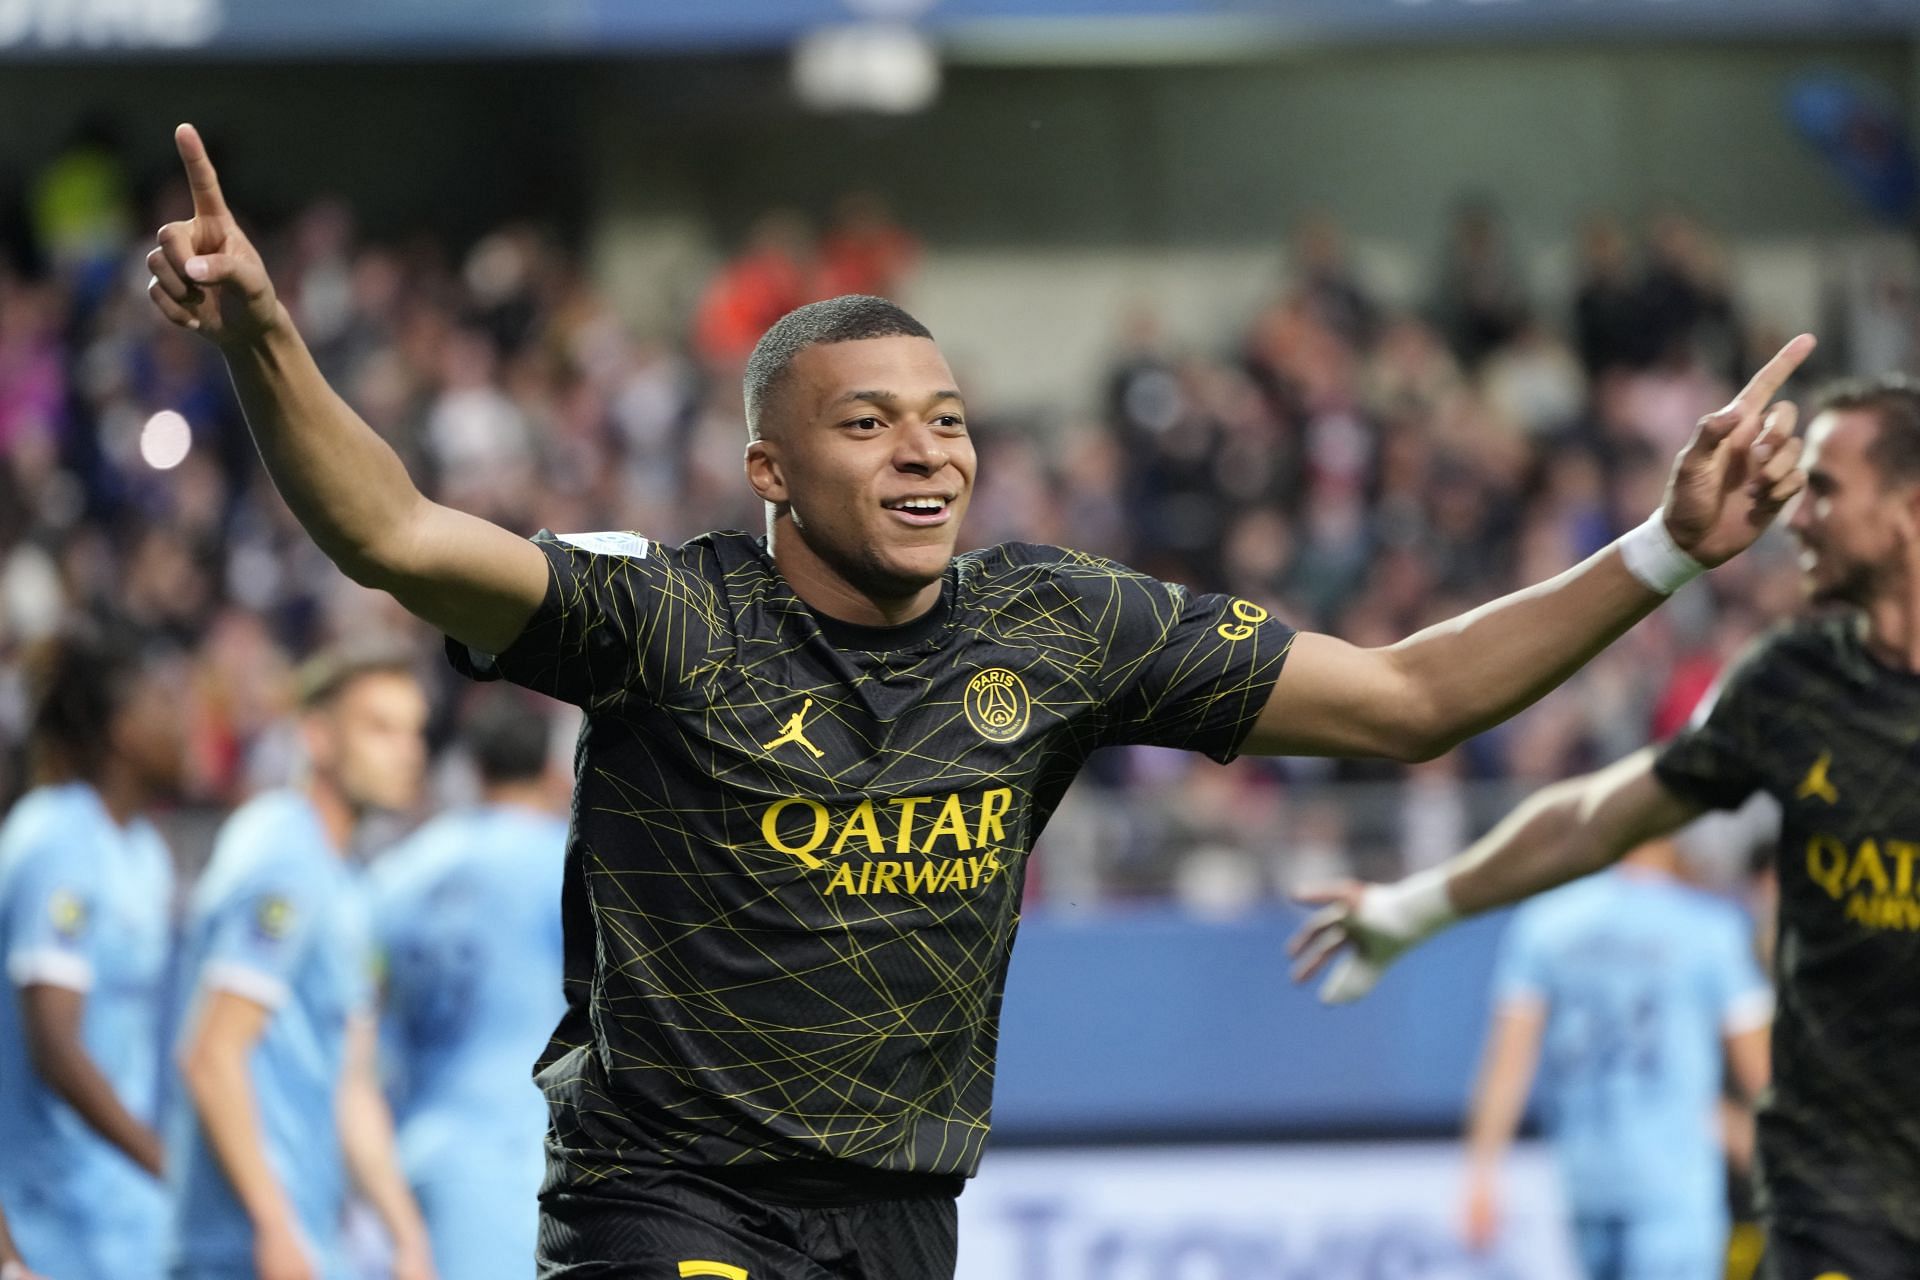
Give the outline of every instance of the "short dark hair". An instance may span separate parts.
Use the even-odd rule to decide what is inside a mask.
[[[460,735],[471,753],[482,784],[489,785],[536,780],[547,771],[550,749],[550,721],[509,690],[489,689],[480,695],[463,719]]]
[[[150,657],[127,635],[74,629],[53,637],[27,656],[26,668],[32,708],[28,737],[35,775],[44,781],[96,780],[109,750],[113,721],[126,704],[150,664]]]
[[[1900,372],[1845,380],[1825,388],[1815,401],[1815,414],[1833,411],[1874,413],[1878,428],[1865,453],[1883,482],[1920,480],[1920,379]]]
[[[761,414],[797,355],[809,346],[897,336],[932,339],[931,331],[895,303],[877,296],[849,294],[803,306],[784,315],[762,335],[747,362],[743,380],[745,411],[750,439],[761,438]]]
[[[415,666],[411,652],[393,642],[374,640],[349,643],[323,651],[301,665],[295,676],[297,702],[302,711],[320,710],[330,705],[351,685],[362,677],[373,675],[415,676]]]

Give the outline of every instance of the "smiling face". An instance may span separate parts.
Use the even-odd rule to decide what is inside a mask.
[[[762,499],[776,506],[771,535],[776,562],[802,598],[833,615],[855,622],[900,622],[932,605],[953,552],[974,480],[976,459],[956,381],[934,342],[922,337],[890,336],[811,345],[796,353],[760,421],[761,436],[747,447],[747,477]]]
[[[1901,547],[1916,534],[1916,485],[1911,481],[1885,476],[1872,454],[1880,424],[1871,409],[1835,409],[1819,414],[1809,426],[1805,462],[1807,485],[1787,524],[1800,549],[1800,563],[1812,600],[1866,606],[1905,570]]]

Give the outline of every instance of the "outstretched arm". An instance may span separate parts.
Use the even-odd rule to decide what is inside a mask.
[[[1646,841],[1674,832],[1704,810],[1670,792],[1654,773],[1655,748],[1646,748],[1596,773],[1549,786],[1531,797],[1483,838],[1453,860],[1389,886],[1346,882],[1301,894],[1301,900],[1322,907],[1292,939],[1296,981],[1308,981],[1344,948],[1352,946],[1322,988],[1322,999],[1340,1003],[1366,994],[1397,955],[1459,918],[1507,905],[1606,867]]]
[[[1381,649],[1362,649],[1325,635],[1300,635],[1244,749],[1262,754],[1377,755],[1410,760],[1430,758],[1508,718],[1549,692],[1650,612],[1690,573],[1717,565],[1752,543],[1803,484],[1793,405],[1768,403],[1815,345],[1809,334],[1789,342],[1725,408],[1702,419],[1675,465],[1661,511],[1645,525],[1568,571]]]
[[[149,254],[151,300],[170,321],[214,341],[225,358],[255,443],[277,488],[316,543],[351,579],[390,592],[405,608],[462,642],[496,654],[512,643],[543,598],[548,580],[545,558],[533,544],[485,520],[429,501],[417,490],[397,455],[327,384],[277,296],[259,255],[229,212],[205,146],[191,124],[179,126],[175,140],[192,191],[194,217],[161,227],[158,247]]]
[[[1546,1008],[1540,1000],[1508,1001],[1497,1008],[1488,1035],[1471,1109],[1467,1134],[1468,1171],[1463,1233],[1471,1249],[1487,1250],[1498,1236],[1500,1220],[1499,1170],[1519,1128],[1537,1066],[1546,1020]]]

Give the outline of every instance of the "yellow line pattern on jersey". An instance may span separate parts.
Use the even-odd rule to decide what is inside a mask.
[[[650,593],[652,608],[594,623],[622,630],[636,655],[620,689],[597,689],[593,707],[641,726],[617,777],[602,767],[591,775],[600,820],[621,819],[620,849],[581,848],[599,942],[598,1003],[609,1074],[676,1081],[682,1095],[667,1142],[710,1152],[714,1142],[759,1145],[741,1116],[801,1134],[813,1151],[888,1168],[970,1172],[989,1127],[995,1011],[1017,921],[1018,885],[1033,838],[1089,750],[1106,740],[1176,740],[1209,719],[1247,717],[1270,689],[1279,650],[1217,634],[1217,617],[1190,631],[1150,692],[1139,679],[1189,602],[1185,593],[1076,552],[1042,564],[1001,563],[988,575],[977,558],[962,557],[956,598],[975,634],[948,647],[961,658],[930,665],[926,647],[850,659],[801,651],[821,643],[806,610],[755,561],[733,567],[718,586],[665,548],[643,562],[596,556],[593,570],[634,576],[621,588],[599,578],[605,600]],[[864,796],[879,810],[890,797],[928,797],[917,822],[934,822],[942,796],[1009,792],[994,878],[965,893],[825,893],[832,836],[800,858],[765,839],[762,814],[778,797],[837,798],[841,815]],[[1032,725],[1011,743],[991,743],[967,720],[967,676],[989,666],[1013,671],[1031,697]],[[726,932],[732,977],[692,968],[701,933]],[[733,626],[757,608],[779,626],[743,636]],[[614,707],[643,683],[645,700],[672,713]],[[698,792],[675,786],[692,760],[704,774]],[[810,956],[804,965],[772,949],[776,940]],[[620,1102],[595,1096],[593,1103],[617,1114]],[[562,604],[591,608],[581,590]]]

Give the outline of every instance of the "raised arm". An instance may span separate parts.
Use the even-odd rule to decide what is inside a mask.
[[[1397,955],[1458,919],[1513,903],[1608,866],[1646,841],[1672,833],[1704,810],[1666,789],[1654,772],[1655,748],[1646,748],[1592,775],[1555,784],[1536,793],[1479,841],[1451,861],[1392,885],[1369,885],[1349,881],[1305,893],[1301,900],[1321,907],[1292,940],[1296,981],[1308,981],[1345,947],[1350,947],[1322,986],[1322,999],[1339,1003],[1363,996]]]
[[[277,296],[260,257],[227,208],[214,168],[196,129],[183,123],[176,131],[176,143],[193,196],[193,219],[164,225],[147,260],[153,275],[148,294],[165,318],[214,342],[226,362],[256,445],[277,489],[320,548],[354,581],[387,591],[411,612],[465,644],[499,653],[515,639],[544,596],[548,580],[545,558],[533,544],[483,519],[431,502],[416,488],[395,452],[327,384]]]
[[[1815,344],[1804,334],[1786,345],[1725,408],[1700,420],[1690,442],[1677,459],[1660,513],[1581,565],[1385,648],[1362,649],[1325,635],[1300,635],[1244,749],[1261,754],[1376,755],[1406,760],[1428,759],[1517,713],[1553,689],[1660,604],[1682,580],[1726,560],[1752,543],[1804,483],[1792,404],[1768,404]]]

